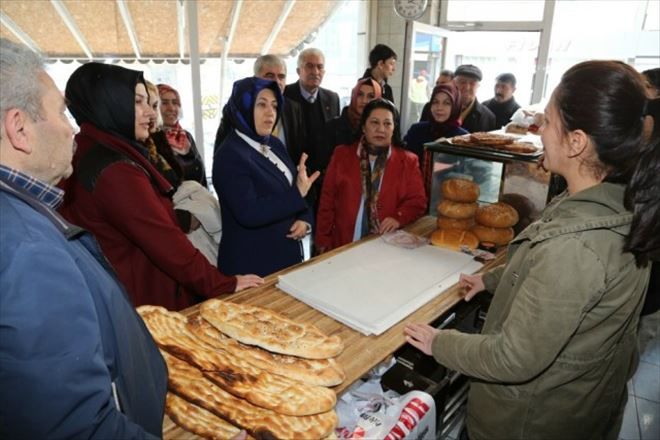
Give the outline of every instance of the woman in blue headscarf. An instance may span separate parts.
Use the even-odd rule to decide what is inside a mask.
[[[213,166],[213,184],[219,198],[222,214],[223,234],[219,248],[218,267],[226,274],[253,273],[265,276],[304,260],[301,239],[311,231],[312,215],[304,199],[311,185],[317,179],[319,172],[307,177],[305,166],[307,155],[303,154],[297,169],[289,157],[283,144],[271,133],[277,122],[283,101],[280,89],[274,81],[250,77],[235,82],[228,106],[232,130],[215,154]]]

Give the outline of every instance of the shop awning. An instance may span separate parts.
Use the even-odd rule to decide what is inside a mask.
[[[99,59],[103,58],[188,60],[190,56],[187,11],[184,0],[1,0],[0,5],[0,36],[21,42],[43,53],[48,59]],[[304,41],[310,42],[318,28],[341,2],[334,0],[196,0],[199,58],[223,57],[234,58],[246,58],[268,53],[284,56],[295,55]]]

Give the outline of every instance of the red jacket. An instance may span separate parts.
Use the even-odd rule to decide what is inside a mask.
[[[203,299],[235,291],[236,278],[220,274],[190,242],[178,226],[172,203],[168,195],[171,186],[135,148],[118,137],[106,133],[88,124],[83,124],[80,133],[76,135],[77,149],[73,158],[74,174],[61,185],[67,191],[60,212],[67,220],[92,232],[129,294],[134,306],[146,304],[161,305],[173,311],[190,306]],[[93,148],[92,154],[85,154]],[[105,162],[98,157],[105,156]]]
[[[315,244],[319,247],[329,249],[338,247],[353,241],[356,217],[359,211],[362,194],[360,163],[358,152],[358,143],[340,146],[335,149],[324,179],[316,223]],[[427,199],[417,158],[414,154],[397,147],[391,147],[391,154],[386,163],[377,205],[379,221],[391,217],[397,220],[402,227],[422,217],[427,209]]]

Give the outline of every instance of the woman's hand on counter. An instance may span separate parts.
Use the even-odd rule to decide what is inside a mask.
[[[406,337],[406,341],[423,352],[428,355],[432,355],[432,343],[435,335],[439,333],[439,330],[427,324],[407,324],[404,330]]]
[[[396,230],[401,226],[399,222],[393,218],[391,217],[386,217],[381,223],[380,221],[379,233],[382,234],[389,232],[392,232]]]
[[[263,278],[253,274],[246,275],[236,275],[237,281],[235,291],[236,292],[249,288],[258,286],[264,283]]]
[[[319,171],[314,172],[311,176],[307,175],[306,165],[305,164],[308,157],[307,153],[303,153],[300,159],[297,169],[298,173],[297,172],[296,184],[299,191],[302,197],[305,197],[312,185],[315,181],[320,175]]]
[[[464,297],[464,301],[469,301],[478,293],[486,289],[483,280],[483,275],[481,274],[474,275],[460,274],[459,285],[462,290]]]

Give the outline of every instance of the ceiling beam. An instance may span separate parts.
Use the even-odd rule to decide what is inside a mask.
[[[29,35],[22,30],[13,20],[2,11],[0,11],[0,23],[6,27],[10,32],[16,36],[16,38],[33,51],[40,53],[41,51],[38,45],[31,39]]]
[[[51,0],[51,3],[60,16],[71,33],[81,48],[89,59],[93,59],[93,55],[89,45],[86,41],[80,30],[77,26],[73,18],[66,7],[61,0]]]
[[[187,34],[186,33],[186,10],[184,7],[184,0],[179,0],[176,2],[177,10],[177,30],[178,44],[179,58],[183,59],[185,55],[185,42]]]
[[[267,54],[270,50],[274,42],[290,13],[292,9],[295,4],[296,0],[287,0],[282,11],[271,32],[268,38],[264,44],[261,50],[261,55]]]
[[[238,20],[239,20],[241,7],[242,9],[243,0],[235,0],[234,5],[232,11],[229,31],[226,40],[224,41],[223,52],[222,56],[225,58],[227,57],[235,34]]]
[[[125,0],[116,0],[116,3],[128,34],[136,59],[141,59],[141,56],[139,44],[130,12],[126,3]]]

